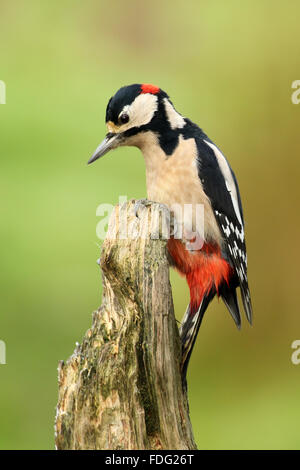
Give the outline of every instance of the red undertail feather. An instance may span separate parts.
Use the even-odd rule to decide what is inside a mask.
[[[218,287],[225,281],[229,285],[229,280],[234,270],[227,261],[222,257],[219,245],[211,243],[205,243],[200,251],[188,251],[183,243],[179,240],[172,238],[168,240],[168,250],[175,264],[176,269],[185,276],[190,290],[190,301],[191,313],[196,313],[203,298],[213,287],[218,294]]]

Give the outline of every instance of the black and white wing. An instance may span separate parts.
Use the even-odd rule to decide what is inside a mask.
[[[198,152],[198,173],[204,190],[211,202],[218,225],[224,238],[227,251],[225,254],[229,259],[235,270],[239,286],[240,286],[242,299],[246,315],[250,323],[252,319],[252,308],[247,276],[247,258],[244,231],[244,223],[242,207],[238,185],[234,174],[229,164],[224,156],[218,148],[204,135],[195,138]],[[232,302],[236,301],[235,287],[234,292],[230,294]]]

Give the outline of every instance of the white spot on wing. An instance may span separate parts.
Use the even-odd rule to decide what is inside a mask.
[[[226,185],[227,189],[230,194],[234,209],[236,216],[242,227],[243,227],[242,219],[239,208],[238,201],[236,186],[231,173],[230,168],[226,159],[219,149],[215,145],[205,140],[204,141],[214,152],[218,162],[218,164],[225,180]]]

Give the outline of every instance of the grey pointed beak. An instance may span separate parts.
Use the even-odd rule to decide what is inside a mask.
[[[97,148],[91,158],[89,159],[88,164],[92,163],[107,153],[111,150],[119,146],[120,142],[122,141],[123,137],[122,133],[116,134],[118,133],[108,133],[105,138]]]

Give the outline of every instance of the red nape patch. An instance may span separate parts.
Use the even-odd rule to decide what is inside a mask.
[[[233,269],[226,260],[222,257],[220,247],[216,244],[204,244],[201,250],[192,252],[188,251],[180,240],[172,238],[168,240],[168,250],[174,262],[176,268],[181,274],[185,276],[190,290],[190,302],[192,311],[196,312],[202,300],[203,296],[209,292],[214,287],[218,293],[219,286],[225,281],[228,285],[233,272]]]
[[[160,89],[160,88],[154,85],[150,84],[142,84],[141,87],[141,93],[143,94],[148,93],[155,94],[159,93]]]

